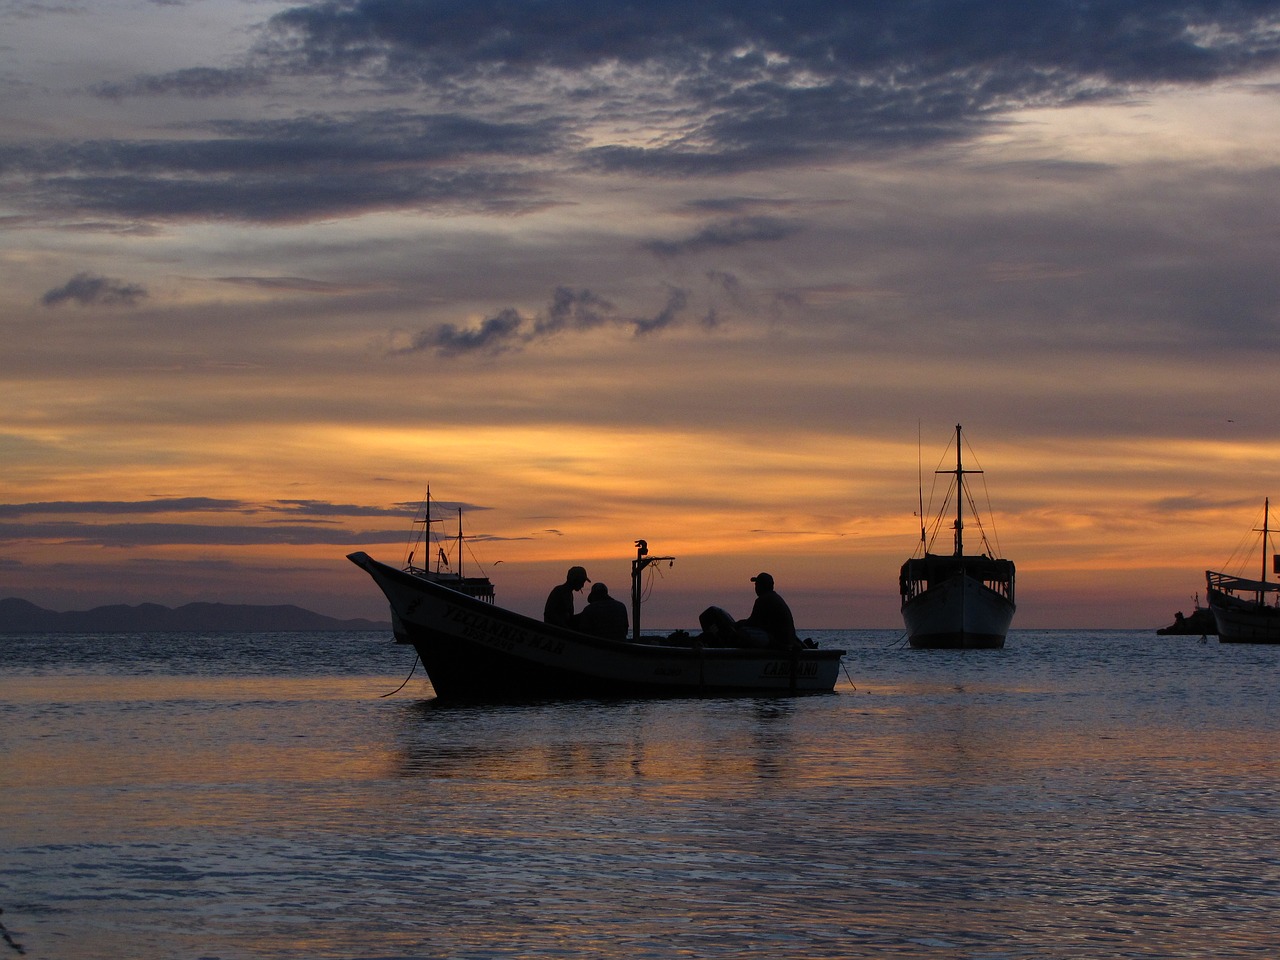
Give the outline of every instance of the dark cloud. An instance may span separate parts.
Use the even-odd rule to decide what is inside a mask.
[[[550,174],[575,168],[674,177],[723,174],[865,153],[897,151],[968,138],[1020,108],[1056,106],[1167,87],[1258,75],[1280,64],[1274,0],[918,0],[904,3],[710,0],[701,4],[661,0],[625,5],[568,0],[516,3],[496,0],[324,0],[278,12],[240,66],[189,68],[98,87],[100,96],[228,97],[261,91],[283,95],[277,83],[312,82],[330,96],[410,95],[435,112],[382,110],[252,121],[230,119],[166,131],[152,140],[114,139],[0,146],[0,168],[10,200],[26,210],[140,221],[201,220],[290,223],[399,208],[507,214],[544,207]],[[675,241],[678,251],[764,238],[730,232]],[[600,141],[609,128],[653,131],[649,144]]]
[[[84,306],[100,305],[113,306],[133,306],[148,296],[147,290],[139,285],[83,272],[78,274],[61,286],[49,290],[41,297],[41,303],[47,306],[55,306],[72,301]]]
[[[203,497],[181,497],[177,498],[159,498],[137,501],[58,501],[0,504],[0,520],[34,516],[64,516],[87,515],[108,516],[230,512],[251,513],[280,513],[287,516],[342,517],[374,516],[379,517],[413,515],[416,504],[397,504],[389,507],[334,503],[315,500],[278,500],[263,504],[249,501]],[[486,509],[466,504],[468,510]]]
[[[253,222],[288,222],[398,208],[451,207],[497,212],[530,209],[542,203],[537,176],[511,165],[555,150],[562,136],[556,123],[493,122],[453,114],[421,115],[395,110],[339,116],[319,115],[280,121],[220,121],[195,129],[196,136],[152,141],[106,140],[0,146],[0,171],[12,183],[14,198],[34,205],[129,218],[158,219],[226,219]]]
[[[337,504],[326,501],[310,500],[276,500],[271,506],[290,516],[341,517],[373,516],[378,517],[396,516],[407,517],[413,516],[417,508],[416,504],[400,504],[390,507],[382,507],[348,504]]]
[[[330,0],[283,11],[272,25],[318,66],[386,59],[389,66],[455,74],[548,69],[579,71],[609,65],[660,65],[688,85],[721,90],[765,77],[802,88],[801,80],[880,73],[906,80],[986,67],[989,89],[1020,88],[1006,78],[1063,74],[1125,82],[1201,81],[1275,63],[1274,4],[1263,0],[1045,0],[1032,5],[1015,0],[918,0],[908,3],[861,2],[833,4],[826,0],[779,0],[767,2],[657,0],[620,6],[581,0],[510,3],[498,0]]]
[[[783,198],[754,197],[740,196],[728,196],[724,197],[709,197],[690,201],[684,206],[697,213],[707,213],[723,216],[747,216],[758,215],[758,211],[785,209],[792,207],[794,202]]]
[[[711,270],[706,272],[706,278],[714,285],[725,292],[736,301],[742,299],[744,295],[742,282],[737,275],[727,271],[719,270]]]
[[[412,346],[404,352],[416,352],[423,349],[431,349],[443,356],[481,352],[495,354],[508,349],[520,341],[520,330],[525,324],[524,318],[514,308],[506,308],[496,315],[483,320],[478,329],[461,329],[450,323],[443,324],[430,333],[425,331],[416,337]]]
[[[672,287],[662,309],[652,317],[630,317],[617,313],[609,301],[589,290],[561,286],[556,289],[547,310],[538,316],[527,318],[514,308],[506,308],[481,322],[478,327],[464,328],[448,323],[417,333],[409,346],[393,352],[403,354],[430,351],[442,356],[454,356],[464,354],[483,354],[494,355],[548,339],[567,330],[581,331],[603,326],[630,327],[634,335],[639,336],[661,330],[677,322],[688,301],[687,291]]]
[[[355,545],[378,543],[403,543],[406,533],[404,529],[350,531],[334,525],[276,525],[272,524],[226,525],[170,523],[82,523],[63,521],[25,524],[0,523],[0,542],[19,540],[43,540],[72,544],[117,547],[173,545],[228,545],[237,546],[283,544],[299,545],[314,544]]]
[[[1193,515],[1208,510],[1217,510],[1239,506],[1248,502],[1235,499],[1226,500],[1203,495],[1190,494],[1186,495],[1165,497],[1150,503],[1149,508],[1153,514],[1184,514]]]
[[[179,497],[132,501],[58,501],[0,504],[0,541],[40,540],[117,547],[176,544],[209,545],[402,543],[418,505],[401,503],[385,506],[334,503],[320,500],[280,500],[260,502],[202,497]],[[186,514],[237,514],[236,522],[211,523],[158,520],[141,522],[121,521],[122,516],[169,517]],[[368,518],[400,518],[405,523],[396,530],[352,531],[344,520]],[[484,509],[467,504],[469,511]],[[84,516],[95,519],[67,519]]]
[[[549,152],[559,145],[561,134],[556,122],[494,122],[456,114],[416,114],[398,109],[334,115],[318,114],[283,120],[219,120],[175,130],[192,134],[192,138],[175,137],[150,141],[98,140],[43,144],[19,144],[0,147],[0,173],[60,176],[72,171],[103,175],[126,171],[137,174],[241,175],[271,173],[310,173],[359,168],[392,168],[408,164],[455,164],[487,157],[527,158]]]
[[[568,329],[582,330],[596,327],[608,322],[608,314],[613,309],[612,304],[588,290],[575,290],[562,286],[556,289],[546,315],[535,320],[533,336],[537,338]]]
[[[324,281],[303,277],[279,276],[223,276],[214,278],[217,282],[272,291],[287,292],[330,294],[338,295],[348,293],[352,290],[362,288],[354,285]]]
[[[708,328],[718,326],[720,322],[718,308],[715,302],[722,294],[738,311],[755,312],[757,308],[752,297],[748,292],[740,278],[734,273],[721,270],[710,270],[704,274],[711,288],[713,303],[702,323]]]
[[[93,88],[98,96],[110,99],[121,99],[126,97],[175,95],[198,98],[236,95],[266,89],[270,81],[269,76],[258,69],[193,67],[161,75],[144,75],[122,82],[102,83]]]
[[[681,313],[688,304],[688,292],[679,288],[670,288],[666,302],[662,309],[653,317],[634,320],[635,334],[640,335],[646,335],[666,328],[678,321]]]
[[[351,170],[331,173],[204,178],[156,178],[124,175],[109,177],[70,177],[47,180],[43,185],[44,196],[55,203],[105,215],[162,220],[228,220],[264,223],[304,222],[325,217],[350,216],[390,209],[452,208],[495,213],[524,212],[541,204],[533,179],[517,174],[459,171],[440,174],[422,174],[398,171],[377,174]]]
[[[922,0],[918,2],[832,4],[826,0],[748,3],[720,0],[697,4],[665,0],[618,6],[567,0],[517,4],[485,0],[332,0],[286,10],[272,19],[274,56],[292,69],[415,78],[434,89],[489,90],[496,79],[554,77],[586,105],[651,112],[664,103],[672,118],[659,148],[603,144],[583,156],[593,166],[670,175],[725,172],[854,149],[898,147],[961,137],[1003,112],[1020,107],[1058,105],[1168,84],[1197,84],[1269,70],[1280,58],[1274,3],[1231,0],[1042,0]]]
[[[652,240],[643,244],[644,248],[660,256],[675,256],[710,249],[732,247],[751,242],[783,240],[793,235],[800,227],[794,223],[770,216],[743,216],[715,222],[700,229],[690,236],[680,240]]]

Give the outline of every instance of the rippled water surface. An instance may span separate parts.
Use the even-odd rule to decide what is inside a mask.
[[[847,674],[833,695],[786,699],[721,699],[444,707],[419,673],[391,697],[412,666],[411,652],[373,634],[0,637],[0,919],[8,936],[0,954],[52,960],[210,958],[602,957],[971,958],[1276,957],[1280,900],[1280,647],[1233,646],[1137,632],[1015,632],[1004,651],[912,651],[895,644],[896,632],[823,633],[825,646],[845,646]]]

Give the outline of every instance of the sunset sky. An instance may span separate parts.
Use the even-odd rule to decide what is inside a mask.
[[[1225,566],[1280,483],[1280,2],[1035,2],[487,2],[483,0],[0,0],[0,592],[63,611],[108,603],[294,603],[337,617],[386,617],[382,595],[344,555],[358,549],[400,563],[423,492],[464,510],[474,553],[507,605],[531,614],[574,562],[624,596],[636,538],[677,560],[654,581],[646,623],[689,627],[709,603],[746,616],[754,572],[770,570],[802,628],[898,627],[897,568],[918,544],[918,480],[926,496],[961,422],[1001,552],[1019,565],[1017,628],[1162,626],[1204,592],[1204,568]]]

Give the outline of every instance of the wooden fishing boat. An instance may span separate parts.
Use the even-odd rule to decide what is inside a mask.
[[[637,541],[637,558],[632,562],[633,632],[628,640],[611,640],[548,624],[455,589],[452,585],[416,570],[396,569],[359,551],[347,557],[370,575],[389,601],[396,640],[414,646],[438,697],[453,699],[506,700],[721,695],[783,695],[833,691],[844,652],[805,645],[790,650],[716,645],[712,637],[678,632],[664,636],[643,636],[639,628],[639,573],[658,558],[648,558],[645,541]]]
[[[956,465],[954,470],[937,470],[936,474],[951,474],[955,478],[933,526],[934,538],[941,528],[951,496],[955,498],[953,553],[947,555],[931,553],[924,515],[923,497],[921,493],[921,555],[907,560],[900,569],[899,584],[902,614],[911,646],[917,648],[1002,648],[1016,608],[1014,598],[1015,566],[1012,561],[995,557],[979,518],[978,525],[985,551],[979,555],[964,553],[964,506],[967,501],[976,520],[978,515],[964,478],[983,471],[964,469],[962,459],[962,427],[956,424]]]
[[[1261,575],[1259,579],[1206,570],[1208,604],[1216,623],[1219,641],[1223,643],[1250,643],[1271,644],[1280,643],[1280,582],[1268,579],[1268,560],[1272,561],[1272,574],[1280,574],[1280,556],[1271,552],[1269,518],[1269,497],[1264,500],[1263,523],[1259,532],[1261,536]]]

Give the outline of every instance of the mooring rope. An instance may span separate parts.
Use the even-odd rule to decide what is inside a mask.
[[[844,673],[849,682],[850,686],[856,691],[857,688],[850,675],[844,658],[842,657],[839,662]]]
[[[0,922],[0,938],[19,954],[25,955],[25,948],[17,941],[16,941],[2,922]],[[4,913],[1,908],[0,913]]]
[[[379,698],[386,698],[394,695],[405,687],[413,675],[420,659],[415,650],[415,657],[409,674],[399,687],[389,693],[381,695]]]

